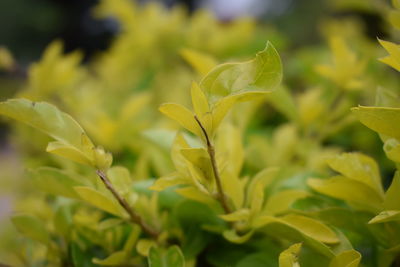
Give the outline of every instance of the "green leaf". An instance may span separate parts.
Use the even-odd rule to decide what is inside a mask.
[[[70,208],[67,206],[62,206],[57,209],[57,210],[54,216],[53,221],[54,227],[57,232],[63,236],[68,238],[70,227],[71,229],[72,221],[72,216]]]
[[[50,236],[47,229],[45,227],[43,223],[37,218],[33,216],[29,215],[25,215],[21,214],[22,215],[18,215],[12,216],[11,220],[14,225],[19,232],[25,236],[29,238],[40,242],[44,244],[48,244],[50,241]]]
[[[400,140],[400,108],[375,107],[368,107],[361,106],[350,109],[364,125],[373,130],[377,132]]]
[[[79,199],[79,197],[74,189],[75,185],[76,186],[84,185],[77,180],[79,176],[65,171],[54,168],[48,167],[42,167],[35,170],[30,170],[32,180],[37,188],[47,193],[52,194],[56,196],[63,196],[65,197]]]
[[[354,205],[356,208],[369,211],[376,212],[382,209],[382,205],[383,199],[377,192],[370,187],[361,182],[341,176],[336,176],[329,179],[308,179],[307,184],[313,189],[318,192],[329,196],[335,198],[341,199],[349,202],[349,204]]]
[[[107,170],[107,175],[114,187],[120,194],[125,195],[130,192],[130,189],[133,181],[132,181],[129,170],[127,168],[120,166],[116,166],[111,168]]]
[[[274,90],[278,86],[281,81],[282,75],[282,67],[280,58],[277,52],[270,42],[268,42],[264,50],[256,54],[255,59],[242,63],[233,63],[221,64],[210,71],[203,79],[200,84],[200,86],[206,93],[208,99],[215,103],[217,99],[231,95],[246,92],[266,92]]]
[[[43,132],[59,142],[49,144],[48,150],[78,162],[88,164],[93,162],[93,155],[92,148],[94,147],[92,142],[88,139],[86,134],[79,124],[70,116],[52,105],[44,102],[34,102],[24,99],[11,99],[0,103],[0,114],[4,115],[27,124]]]
[[[359,264],[361,260],[361,254],[355,250],[347,250],[349,251],[344,251],[334,257],[331,261],[329,265],[329,267],[357,267]]]
[[[184,267],[185,265],[185,260],[183,255],[179,247],[177,246],[171,246],[166,251],[161,248],[157,248],[153,247],[150,250],[148,260],[149,267]]]
[[[162,191],[170,187],[181,185],[190,184],[190,180],[187,179],[182,177],[183,176],[178,173],[173,173],[166,176],[161,177],[155,180],[153,184],[150,188],[151,190],[158,191]]]
[[[104,259],[93,258],[93,263],[105,266],[113,266],[122,265],[127,262],[126,261],[128,255],[126,251],[118,251],[111,254],[107,257]]]
[[[210,112],[210,110],[208,102],[206,97],[203,91],[202,91],[197,83],[193,82],[192,84],[191,91],[192,105],[196,115],[201,119],[206,114]]]
[[[183,106],[178,104],[170,103],[165,103],[167,104],[162,104],[159,108],[160,112],[161,112],[170,118],[176,121],[183,127],[198,136],[202,136],[201,128],[199,126],[196,121],[192,112]]]
[[[300,267],[298,260],[299,259],[299,255],[301,248],[302,244],[300,243],[298,243],[291,246],[287,249],[280,253],[279,258],[279,267]]]
[[[98,208],[105,211],[115,215],[117,216],[124,217],[124,213],[121,209],[119,205],[112,199],[106,195],[101,192],[89,187],[81,186],[77,186],[79,187],[74,187],[75,191],[77,192],[81,199]]]
[[[250,215],[250,211],[247,209],[240,209],[228,214],[219,215],[219,217],[226,221],[235,222],[235,221],[239,221],[248,220],[248,219]]]

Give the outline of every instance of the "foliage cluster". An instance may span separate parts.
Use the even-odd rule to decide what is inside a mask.
[[[400,46],[391,42],[370,40],[362,34],[362,25],[354,19],[326,20],[320,29],[329,46],[303,47],[292,52],[285,37],[270,28],[260,27],[250,19],[239,19],[226,24],[221,23],[207,11],[198,11],[189,17],[179,6],[168,11],[156,4],[141,6],[126,0],[101,0],[93,14],[100,18],[113,16],[120,22],[121,30],[109,49],[84,66],[80,52],[64,54],[61,42],[51,42],[40,61],[30,67],[26,84],[16,97],[0,103],[0,114],[31,126],[14,124],[12,138],[28,170],[18,178],[15,169],[5,174],[14,177],[11,184],[18,187],[14,205],[17,213],[10,218],[14,228],[3,227],[0,260],[13,266],[215,266],[344,267],[371,266],[388,267],[399,261],[400,245],[400,173],[392,171],[400,162],[400,110],[397,91],[399,78],[382,62],[400,72]],[[394,9],[382,3],[370,5],[385,14],[394,27],[400,28],[400,2],[393,0]],[[0,49],[0,68],[11,71],[16,65],[6,49]],[[358,121],[379,134],[383,144],[383,153],[377,138]],[[2,181],[3,189],[12,186],[5,177]],[[382,47],[389,53],[377,62],[376,58],[383,54]],[[272,42],[282,51],[282,61]],[[376,106],[357,105],[374,102]],[[12,228],[21,234],[18,239]],[[386,178],[394,172],[394,179]]]

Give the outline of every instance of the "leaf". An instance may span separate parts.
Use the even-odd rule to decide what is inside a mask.
[[[203,91],[202,91],[197,83],[193,82],[192,84],[191,91],[192,105],[196,115],[201,119],[206,114],[210,112],[210,110],[207,99]]]
[[[180,195],[186,198],[209,205],[215,205],[217,202],[209,195],[201,191],[195,187],[191,186],[187,187],[185,187],[176,189],[175,191]]]
[[[157,245],[155,242],[155,241],[147,239],[141,239],[137,242],[136,247],[137,252],[140,254],[140,255],[148,257],[149,255],[150,250],[152,247]]]
[[[159,108],[160,111],[170,118],[176,121],[183,127],[198,136],[202,136],[201,128],[199,126],[196,121],[194,117],[194,114],[186,108],[184,106],[172,103],[165,103],[167,104],[162,104]]]
[[[371,158],[367,156],[360,153],[343,153],[333,157],[328,158],[327,162],[331,168],[339,172],[345,176],[352,179],[362,182],[369,186],[376,191],[379,195],[383,196],[383,189],[381,184],[381,180],[377,163]]]
[[[266,168],[261,171],[254,176],[251,181],[247,188],[246,200],[246,204],[249,206],[253,203],[256,193],[257,187],[261,187],[264,188],[271,184],[275,179],[279,169],[274,167],[269,167],[271,168]]]
[[[374,212],[376,212],[382,209],[382,204],[383,198],[372,189],[368,186],[361,182],[341,176],[336,176],[329,179],[308,179],[307,184],[313,189],[318,192],[329,196],[347,201],[351,204],[356,206],[357,208]]]
[[[280,220],[295,228],[300,231],[306,235],[324,243],[333,244],[338,243],[339,240],[335,232],[328,227],[324,224],[314,219],[300,215],[290,214],[280,218]]]
[[[344,251],[334,257],[331,261],[329,265],[329,267],[357,267],[359,264],[361,260],[361,254],[355,250],[347,250],[349,251]]]
[[[206,74],[213,68],[217,65],[217,63],[216,59],[211,56],[201,52],[192,49],[186,48],[182,49],[181,49],[180,53],[183,58],[201,75],[205,75]]]
[[[397,139],[393,138],[389,138],[391,139],[386,140],[384,144],[383,149],[387,157],[392,161],[400,163],[400,143]]]
[[[93,258],[93,263],[105,266],[113,266],[122,265],[127,262],[126,261],[128,255],[126,251],[118,251],[111,254],[107,257],[104,259]]]
[[[282,67],[280,58],[277,52],[269,41],[263,51],[257,53],[255,59],[242,63],[229,63],[219,65],[210,71],[203,79],[200,84],[200,87],[205,91],[208,98],[213,104],[220,98],[245,92],[260,92],[264,93],[275,89],[280,84],[282,76]]]
[[[394,221],[400,221],[400,210],[387,210],[383,211],[369,221],[368,224],[380,223]]]
[[[386,192],[385,199],[383,205],[386,210],[400,210],[400,175],[399,171],[396,171],[392,182],[390,186]]]
[[[361,106],[350,109],[364,125],[373,130],[379,133],[396,138],[398,140],[400,140],[400,108],[373,107],[368,107]]]
[[[89,187],[81,186],[76,186],[78,187],[74,187],[75,191],[77,192],[81,199],[98,208],[105,211],[120,217],[124,217],[124,214],[118,204],[106,195],[101,192]]]
[[[55,213],[53,220],[54,227],[57,232],[63,236],[68,239],[69,231],[71,227],[72,223],[72,216],[70,208],[67,206],[60,206]]]
[[[75,185],[76,186],[84,185],[75,178],[80,178],[78,175],[54,168],[48,167],[41,167],[35,170],[30,170],[31,177],[36,187],[41,190],[47,193],[52,194],[56,196],[63,196],[65,197],[79,199],[79,197],[74,189]]]
[[[398,71],[400,71],[400,46],[396,44],[391,42],[378,39],[379,42],[385,49],[389,54],[390,55],[385,57],[378,59],[382,62],[392,67]]]
[[[253,230],[249,231],[246,233],[242,235],[238,235],[238,233],[233,229],[228,229],[223,232],[223,236],[229,241],[236,244],[242,244],[248,241],[252,236],[254,232]]]
[[[119,193],[123,195],[128,194],[131,190],[131,186],[133,182],[131,178],[129,170],[127,168],[120,166],[115,166],[107,170],[107,175],[114,187]]]
[[[149,189],[156,191],[162,191],[170,187],[176,186],[179,185],[183,185],[190,184],[190,181],[187,179],[182,177],[180,174],[176,173],[172,173],[172,174],[165,176],[159,178],[155,180],[153,184]]]
[[[185,260],[183,255],[179,247],[175,245],[170,247],[166,251],[161,248],[157,248],[153,247],[150,250],[148,260],[149,267],[172,267],[170,266],[179,267],[184,267],[185,265]]]
[[[14,225],[19,232],[25,236],[36,241],[38,241],[44,244],[48,244],[50,241],[50,237],[48,231],[45,227],[43,223],[37,218],[30,215],[26,215],[20,214],[22,215],[15,215],[11,217],[11,220]]]
[[[265,206],[263,209],[267,215],[273,215],[281,213],[286,211],[289,210],[291,205],[296,201],[300,199],[308,197],[310,195],[308,192],[299,190],[289,189],[291,190],[286,190],[276,193],[269,197]]]
[[[219,215],[219,217],[226,221],[232,222],[239,221],[248,220],[250,213],[248,209],[240,209],[228,214]]]
[[[24,99],[11,99],[0,103],[0,114],[4,115],[27,124],[43,132],[53,138],[58,142],[49,145],[48,150],[54,151],[58,154],[81,163],[93,163],[93,154],[92,149],[94,146],[92,142],[88,139],[86,134],[79,124],[69,115],[61,111],[54,106],[44,102],[34,102]]]
[[[299,256],[298,256],[300,252],[302,244],[301,243],[297,243],[292,245],[287,249],[280,253],[279,258],[279,267],[300,267],[299,261]]]

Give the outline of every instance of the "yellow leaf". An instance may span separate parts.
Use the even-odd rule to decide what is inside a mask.
[[[266,187],[272,183],[276,177],[277,174],[279,169],[277,168],[266,168],[255,175],[248,186],[247,190],[246,199],[246,205],[250,206],[253,202],[256,194],[255,193],[257,187],[265,188]]]
[[[292,245],[287,249],[280,253],[279,258],[279,267],[300,267],[300,265],[298,261],[299,259],[299,255],[301,248],[302,244],[301,243],[297,243]]]
[[[151,95],[148,93],[142,93],[142,94],[130,96],[124,104],[120,112],[120,118],[121,122],[127,121],[138,114],[140,111],[148,105],[151,99]]]
[[[192,49],[186,48],[182,49],[181,49],[180,53],[183,58],[201,75],[205,75],[206,74],[213,68],[217,65],[217,61],[211,56]]]
[[[89,187],[81,186],[76,186],[78,187],[74,187],[75,191],[77,192],[81,199],[98,208],[105,211],[120,217],[124,217],[124,213],[121,209],[119,205],[112,199],[106,195],[101,192]]]
[[[334,257],[331,261],[329,265],[329,267],[358,267],[361,260],[361,254],[355,250],[348,250],[340,253]]]
[[[0,70],[11,70],[13,69],[15,65],[15,61],[11,53],[6,47],[0,46]]]
[[[160,111],[170,118],[178,122],[183,127],[200,137],[204,134],[201,131],[201,129],[197,123],[194,117],[194,114],[186,108],[184,106],[172,103],[168,103],[161,105],[159,108]]]
[[[382,62],[394,68],[398,71],[400,71],[400,46],[396,44],[391,42],[378,39],[378,40],[380,43],[385,49],[389,54],[390,55],[380,59],[378,59]]]
[[[370,187],[361,182],[341,176],[336,176],[329,179],[308,179],[307,184],[316,191],[329,196],[347,201],[351,204],[358,208],[362,210],[368,210],[374,212],[376,212],[382,209],[382,205],[383,199],[377,192]]]
[[[400,108],[373,107],[368,107],[361,106],[350,109],[364,125],[373,130],[381,134],[396,138],[398,140],[400,140]]]

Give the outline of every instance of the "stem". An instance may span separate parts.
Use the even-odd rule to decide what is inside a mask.
[[[116,191],[111,182],[103,171],[99,170],[96,170],[97,175],[98,175],[106,187],[113,195],[124,209],[129,214],[131,222],[138,224],[142,229],[145,232],[152,237],[157,240],[159,233],[144,222],[141,216],[134,211],[129,205],[127,201]]]
[[[206,131],[204,127],[196,115],[194,117],[196,121],[200,127],[204,135],[206,140],[207,150],[209,155],[216,183],[218,192],[218,199],[220,202],[224,210],[227,214],[231,213],[232,211],[228,204],[227,200],[222,187],[221,179],[219,173],[215,156],[215,150]]]

